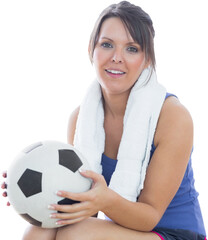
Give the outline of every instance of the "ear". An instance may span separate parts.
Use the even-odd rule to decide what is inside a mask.
[[[93,58],[91,53],[92,47],[91,48],[91,43],[89,43],[88,48],[88,55],[91,62],[93,65]]]
[[[148,68],[152,63],[151,59],[150,58],[146,59],[145,57],[145,68]]]

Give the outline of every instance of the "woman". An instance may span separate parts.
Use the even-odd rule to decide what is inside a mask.
[[[172,239],[206,239],[204,226],[197,197],[198,195],[193,184],[193,172],[191,164],[191,157],[193,142],[193,124],[190,114],[174,95],[166,93],[163,88],[155,81],[155,61],[153,41],[154,31],[150,17],[140,8],[127,2],[123,2],[110,6],[102,12],[95,25],[89,44],[89,54],[97,74],[97,81],[89,91],[83,104],[73,112],[70,118],[68,130],[68,142],[81,150],[90,162],[93,170],[81,170],[82,175],[93,180],[91,191],[77,194],[61,191],[57,195],[80,201],[78,204],[62,206],[51,204],[48,208],[65,212],[51,215],[62,228],[54,229],[43,229],[32,226],[26,230],[23,239],[65,240],[72,239],[106,240],[139,239],[143,240]],[[94,218],[98,211],[102,211],[106,215],[106,220]],[[99,104],[94,100],[101,92],[101,100]],[[153,120],[155,116],[155,128],[151,128]],[[142,151],[141,162],[138,156]],[[147,123],[146,119],[150,119],[151,123]],[[144,141],[138,141],[141,136]],[[141,107],[135,108],[136,103]],[[156,112],[154,106],[159,107]],[[93,159],[99,163],[95,165]],[[95,138],[96,132],[100,132]],[[155,96],[155,101],[151,100]],[[157,99],[162,99],[160,103]],[[6,188],[4,183],[2,188]],[[157,96],[154,89],[158,92]]]

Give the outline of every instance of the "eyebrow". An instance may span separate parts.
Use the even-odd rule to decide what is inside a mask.
[[[113,40],[107,37],[103,37],[100,39],[105,39],[109,40],[113,42]]]
[[[101,39],[106,39],[112,42],[113,42],[115,41],[110,38],[103,36],[105,37],[101,37]],[[128,42],[127,45],[132,44],[134,44],[141,45],[134,41],[130,41],[132,42]]]

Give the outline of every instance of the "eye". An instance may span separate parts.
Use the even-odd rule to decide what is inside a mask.
[[[138,52],[138,48],[133,46],[131,46],[127,48],[127,51],[134,53],[137,53]]]
[[[100,45],[104,48],[112,48],[113,47],[112,44],[108,43],[109,42],[105,42]]]

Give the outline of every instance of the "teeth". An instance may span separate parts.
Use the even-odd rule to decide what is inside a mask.
[[[115,74],[124,74],[126,72],[123,72],[115,70],[106,70],[107,72]]]

